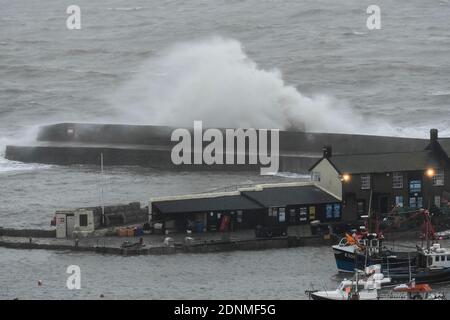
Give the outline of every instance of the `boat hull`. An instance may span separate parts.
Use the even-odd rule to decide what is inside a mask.
[[[410,258],[406,257],[407,253],[401,252],[387,252],[384,254],[375,256],[367,257],[363,254],[357,252],[347,247],[342,247],[334,246],[333,249],[337,268],[339,272],[348,273],[353,273],[355,269],[363,269],[367,266],[371,265],[380,264],[382,272],[387,273],[391,271],[407,271],[410,265],[413,266],[416,264],[417,253],[411,253]]]
[[[399,283],[409,281],[410,278],[415,280],[415,282],[419,284],[426,283],[437,283],[450,282],[450,268],[444,268],[440,269],[413,269],[410,276],[409,272],[405,272],[397,273],[395,271],[389,275],[391,276],[392,282]]]
[[[349,296],[348,294],[343,295],[345,294],[336,293],[333,291],[329,292],[314,292],[310,294],[311,299],[314,300],[326,300],[339,301],[352,300]],[[357,300],[378,300],[378,296],[376,292],[361,292],[359,295]]]

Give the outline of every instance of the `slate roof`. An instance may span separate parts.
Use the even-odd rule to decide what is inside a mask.
[[[439,140],[439,144],[444,152],[448,155],[446,156],[450,156],[450,138],[442,138]]]
[[[342,174],[347,173],[351,174],[362,173],[378,173],[402,171],[413,171],[424,170],[428,168],[437,168],[442,167],[442,162],[445,159],[440,159],[431,151],[418,151],[416,152],[406,152],[392,153],[370,154],[346,155],[334,155],[328,159],[338,172]],[[317,163],[310,169],[312,169],[319,163]]]
[[[291,205],[295,205],[318,204],[340,202],[341,200],[327,192],[314,185],[304,185],[306,186],[284,187],[265,188],[260,191],[241,191],[242,195],[251,199],[261,204],[265,207],[271,207]]]
[[[198,212],[202,212],[226,210],[242,210],[261,209],[261,205],[256,203],[251,200],[240,195],[235,195],[229,196],[210,197],[190,199],[181,199],[162,201],[155,201],[151,204],[163,213],[177,213]]]
[[[303,186],[281,187],[266,187],[257,191],[241,191],[240,195],[209,197],[190,199],[188,198],[157,201],[159,200],[152,201],[152,205],[164,214],[177,213],[202,212],[215,211],[243,210],[260,209],[271,207],[281,207],[289,205],[301,205],[312,204],[333,203],[340,202],[341,200],[325,191],[314,185],[301,185]]]

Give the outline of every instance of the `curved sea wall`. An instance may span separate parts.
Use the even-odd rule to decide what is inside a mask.
[[[72,164],[100,164],[100,154],[103,153],[105,165],[138,165],[173,170],[260,170],[260,165],[237,164],[211,165],[174,165],[171,160],[171,149],[177,142],[171,141],[171,134],[176,128],[161,126],[149,126],[106,124],[61,123],[41,127],[36,138],[36,142],[26,145],[7,145],[5,153],[5,157],[10,160],[26,162],[67,165]],[[322,146],[331,145],[334,154],[372,153],[383,152],[403,152],[423,150],[429,142],[427,138],[421,139],[345,134],[311,133],[288,131],[279,131],[280,171],[305,172],[322,154]],[[186,128],[192,133],[192,128]],[[209,143],[203,142],[204,146]]]

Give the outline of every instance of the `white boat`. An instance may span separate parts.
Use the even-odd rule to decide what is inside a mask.
[[[385,277],[381,271],[381,265],[373,265],[366,268],[364,272],[355,269],[355,279],[347,280],[349,279],[344,279],[340,284],[337,289],[329,291],[311,291],[307,293],[311,299],[316,300],[379,300],[378,290],[380,290],[382,285],[390,283],[390,278]],[[367,278],[359,278],[359,275],[365,276]]]
[[[450,230],[444,230],[446,231],[436,232],[435,234],[436,238],[441,240],[444,239],[450,239]]]
[[[381,270],[381,265],[374,265],[366,268],[365,273],[359,270],[355,270],[355,279],[348,280],[344,279],[340,284],[337,289],[329,291],[306,291],[310,299],[317,300],[446,300],[445,294],[440,292],[434,292],[428,284],[417,284],[413,278],[409,283],[398,285],[389,292],[381,290],[383,285],[390,285],[391,279],[384,276]],[[360,273],[365,278],[359,278]]]

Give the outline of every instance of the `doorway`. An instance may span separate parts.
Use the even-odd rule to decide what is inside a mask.
[[[380,213],[384,214],[389,212],[389,199],[387,195],[381,195],[379,198],[379,207]]]

